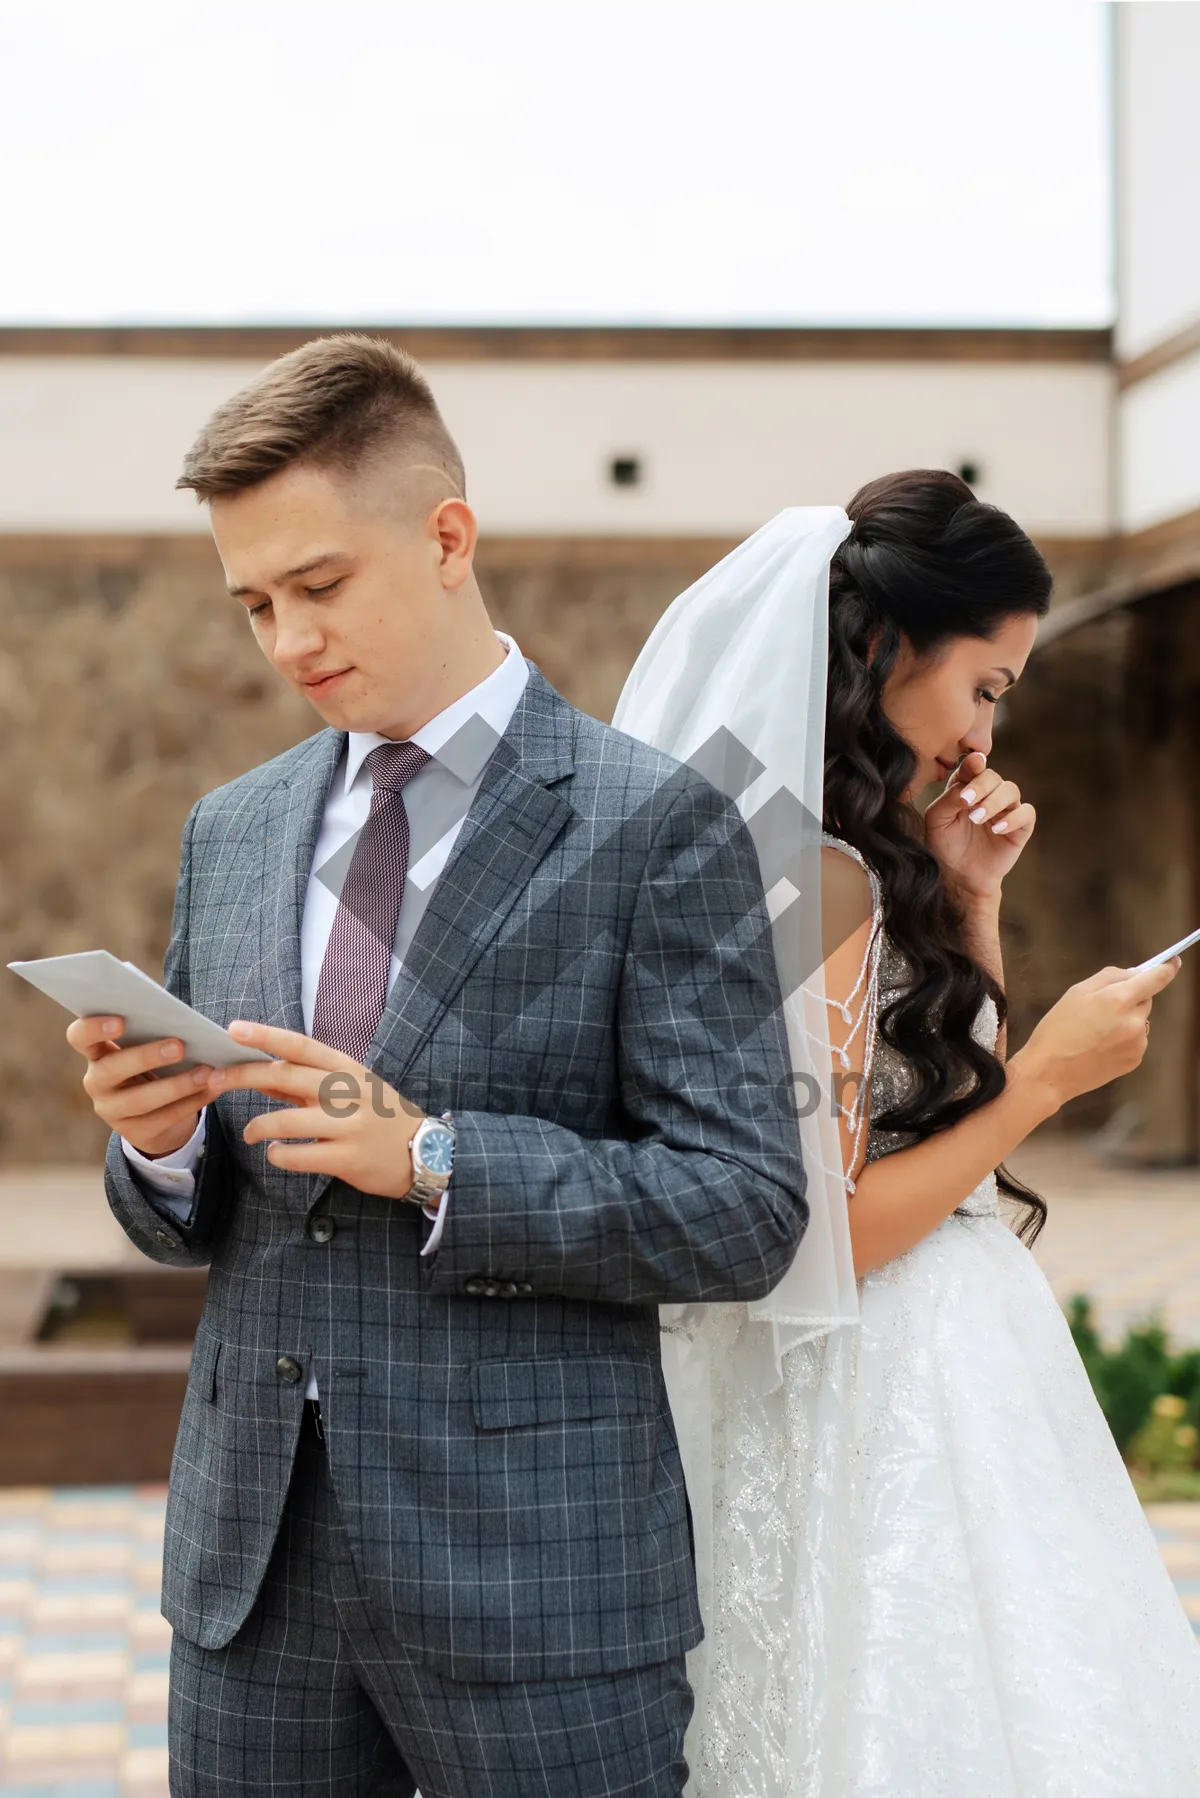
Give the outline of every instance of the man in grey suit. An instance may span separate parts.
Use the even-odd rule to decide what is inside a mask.
[[[274,1060],[173,1075],[180,1044],[119,1049],[120,1019],[78,1020],[69,1030],[95,1110],[111,1125],[107,1196],[127,1235],[155,1261],[211,1268],[171,1474],[163,1607],[174,1629],[170,1699],[171,1791],[185,1795],[423,1793],[424,1798],[657,1798],[682,1791],[691,1700],[683,1655],[701,1638],[685,1488],[657,1353],[659,1303],[745,1300],[767,1293],[791,1264],[807,1215],[780,999],[756,852],[734,806],[695,773],[570,707],[490,624],[471,567],[476,534],[457,451],[416,366],[385,342],[347,336],[316,341],[282,359],[214,414],[189,455],[181,483],[206,501],[229,585],[273,667],[312,702],[329,728],[200,800],[187,818],[166,976],[169,988]]]

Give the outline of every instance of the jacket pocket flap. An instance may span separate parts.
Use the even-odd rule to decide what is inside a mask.
[[[656,1408],[656,1383],[650,1363],[622,1357],[578,1355],[519,1361],[491,1360],[476,1363],[470,1373],[475,1420],[480,1429],[499,1429],[644,1413]]]
[[[189,1369],[188,1384],[202,1398],[211,1403],[215,1401],[216,1391],[216,1373],[221,1344],[218,1338],[201,1329],[196,1335]]]

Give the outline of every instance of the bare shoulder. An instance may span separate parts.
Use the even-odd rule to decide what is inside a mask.
[[[827,968],[832,958],[843,959],[843,953],[852,952],[856,970],[866,946],[875,916],[877,885],[862,858],[846,844],[825,841],[821,854],[821,896],[823,953]]]
[[[870,894],[872,889],[872,881],[866,862],[859,852],[850,845],[838,839],[827,836],[823,839],[821,850],[822,893],[833,893],[841,889]]]

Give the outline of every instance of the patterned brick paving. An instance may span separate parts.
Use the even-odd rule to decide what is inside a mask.
[[[164,1497],[162,1488],[0,1490],[0,1791],[17,1798],[167,1798],[165,1719],[169,1630],[158,1609]]]
[[[1196,1633],[1200,1635],[1200,1504],[1162,1504],[1147,1507],[1164,1562],[1172,1576],[1186,1612]]]
[[[168,1798],[165,1718],[169,1631],[157,1608],[164,1493],[156,1488],[23,1490],[0,1492],[0,1790],[9,1798]],[[1200,1633],[1200,1505],[1153,1506],[1150,1518],[1186,1609]]]
[[[1014,1170],[1048,1200],[1049,1219],[1034,1252],[1059,1300],[1064,1304],[1078,1292],[1091,1297],[1102,1336],[1118,1339],[1128,1326],[1153,1314],[1159,1314],[1177,1345],[1200,1345],[1200,1168],[1143,1169],[1108,1166],[1093,1156],[1079,1140],[1043,1132],[1009,1159]]]
[[[0,1791],[8,1798],[167,1798],[165,1715],[169,1631],[157,1608],[164,1496],[162,1487],[0,1491]],[[1048,1196],[1052,1217],[1036,1253],[1061,1301],[1082,1290],[1094,1296],[1102,1333],[1114,1336],[1130,1322],[1157,1310],[1179,1342],[1200,1343],[1200,1170],[1148,1173],[1102,1167],[1079,1143],[1046,1134],[1015,1157],[1018,1171]],[[1187,1613],[1200,1634],[1200,1504],[1151,1506],[1150,1519]],[[107,1218],[88,1191],[87,1210]]]

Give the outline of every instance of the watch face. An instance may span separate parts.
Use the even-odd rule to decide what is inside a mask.
[[[423,1133],[417,1145],[417,1151],[420,1162],[428,1172],[441,1176],[449,1176],[452,1171],[455,1134],[444,1125],[435,1125]]]

